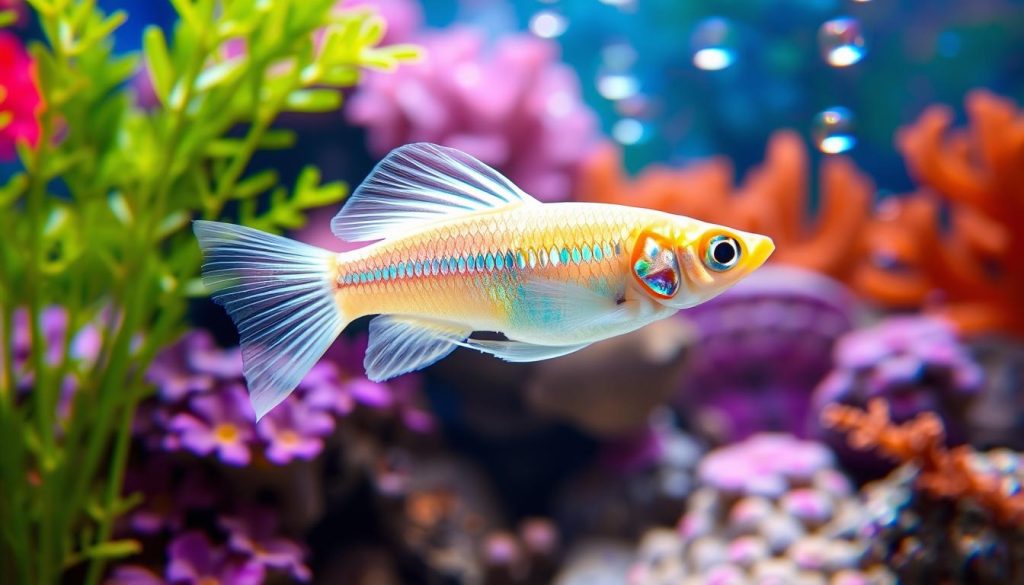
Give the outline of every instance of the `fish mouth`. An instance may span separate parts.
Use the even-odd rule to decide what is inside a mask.
[[[766,236],[756,236],[750,247],[748,254],[748,259],[749,271],[755,270],[764,264],[775,250],[775,245],[772,239]]]

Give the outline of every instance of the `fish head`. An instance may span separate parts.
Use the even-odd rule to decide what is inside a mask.
[[[682,217],[673,217],[671,221],[651,229],[641,231],[634,242],[631,255],[631,267],[635,281],[643,291],[665,305],[680,309],[700,304],[722,293],[759,267],[768,259],[775,247],[770,237]]]

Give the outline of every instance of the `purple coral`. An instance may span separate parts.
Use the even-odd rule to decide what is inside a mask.
[[[504,172],[524,190],[543,200],[564,200],[570,197],[576,168],[596,139],[596,118],[581,100],[578,78],[570,68],[558,62],[558,48],[554,43],[526,36],[505,37],[490,45],[480,32],[467,29],[453,29],[415,39],[430,55],[423,63],[404,66],[393,74],[370,74],[355,93],[347,109],[348,120],[369,129],[369,147],[377,156],[406,143],[428,141],[461,149]]]
[[[959,341],[951,325],[942,320],[930,317],[891,317],[874,326],[852,332],[839,340],[834,353],[835,367],[814,392],[812,421],[818,421],[823,408],[834,402],[863,407],[871,398],[884,398],[889,405],[894,421],[904,421],[923,411],[937,411],[944,420],[950,439],[963,440],[966,425],[964,418],[969,404],[980,391],[983,384],[983,370]]]
[[[832,368],[832,346],[838,338],[852,328],[857,308],[856,300],[844,287],[825,277],[794,268],[770,266],[761,269],[721,296],[680,314],[694,323],[697,334],[680,398],[681,411],[702,434],[721,442],[735,441],[762,431],[781,431],[804,435],[813,389]]]

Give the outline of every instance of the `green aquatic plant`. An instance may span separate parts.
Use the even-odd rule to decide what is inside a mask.
[[[44,34],[30,46],[41,102],[38,142],[18,144],[20,168],[0,189],[0,494],[0,583],[53,584],[70,572],[76,582],[98,583],[108,560],[136,552],[137,542],[112,540],[113,522],[138,502],[139,496],[123,496],[122,486],[136,405],[151,391],[143,376],[154,356],[182,333],[188,297],[204,293],[197,277],[202,258],[188,226],[192,218],[220,218],[230,211],[233,219],[271,232],[300,226],[305,209],[336,202],[347,193],[342,183],[321,184],[316,168],[306,168],[293,186],[283,185],[274,170],[252,171],[251,160],[256,151],[291,148],[296,134],[273,124],[283,112],[328,112],[341,106],[343,88],[357,84],[363,67],[388,70],[419,54],[413,46],[377,47],[385,24],[368,10],[334,11],[335,0],[171,0],[180,18],[174,29],[146,28],[142,55],[115,53],[111,33],[129,17],[123,12],[104,13],[94,0],[28,0]],[[132,80],[141,71],[151,79],[156,103],[144,108],[133,99]],[[68,315],[56,339],[45,323],[46,308],[57,305]],[[94,341],[87,360],[76,348],[87,330]]]

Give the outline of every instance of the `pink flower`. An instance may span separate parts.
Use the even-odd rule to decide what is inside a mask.
[[[10,32],[0,31],[0,161],[11,160],[15,157],[15,145],[20,141],[24,141],[33,147],[39,142],[40,128],[38,117],[43,105],[36,83],[34,63],[17,37]]]

